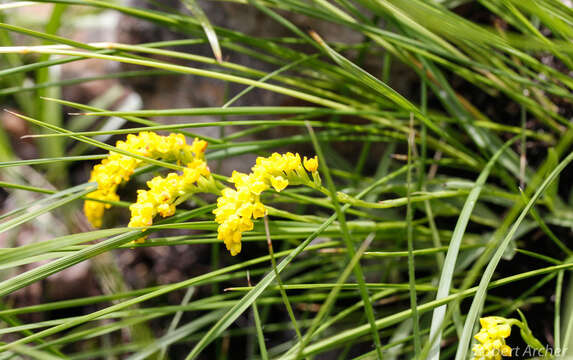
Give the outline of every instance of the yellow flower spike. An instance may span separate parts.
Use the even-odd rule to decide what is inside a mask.
[[[289,171],[293,171],[298,168],[298,167],[301,163],[301,159],[299,154],[294,154],[290,152],[286,154],[285,159],[285,167],[284,171],[288,172]]]
[[[480,324],[482,327],[483,328],[488,329],[498,325],[499,321],[499,319],[500,318],[491,316],[489,317],[480,318]]]
[[[237,188],[240,188],[248,186],[249,176],[246,174],[237,171],[233,171],[231,176],[230,181],[235,184]]]
[[[168,204],[164,203],[165,204],[160,204],[157,208],[158,213],[163,217],[165,217],[172,216],[175,212],[175,206],[171,204],[172,205]]]
[[[250,218],[241,218],[241,222],[239,226],[239,229],[241,232],[248,231],[252,230],[254,228],[254,224]]]
[[[100,202],[87,200],[84,203],[84,212],[88,220],[92,225],[93,227],[98,228],[102,226],[102,220],[105,209],[105,204]]]
[[[313,173],[317,171],[318,169],[318,156],[316,156],[313,158],[307,159],[306,155],[303,159],[303,164],[305,169],[310,172]]]
[[[219,224],[218,231],[218,239],[223,241],[233,257],[240,252],[242,233],[253,229],[254,225],[252,219],[264,217],[268,211],[260,199],[260,194],[273,187],[278,193],[290,185],[309,184],[310,180],[299,154],[290,153],[284,154],[274,153],[269,157],[258,157],[255,164],[251,169],[251,174],[245,174],[235,171],[231,175],[230,182],[234,183],[236,190],[228,188],[221,191],[221,195],[217,200],[217,207],[213,212],[215,216],[215,221]],[[305,158],[306,163],[313,175],[314,183],[319,183],[317,170],[318,166],[318,160],[316,156],[310,160]]]
[[[255,178],[251,178],[253,179],[249,179],[249,182],[248,187],[249,191],[256,195],[260,195],[261,193],[269,188],[269,186],[264,182]]]
[[[130,226],[151,226],[154,215],[159,214],[163,217],[173,216],[176,209],[174,203],[179,196],[191,194],[201,190],[196,183],[201,177],[201,170],[189,167],[184,169],[183,174],[170,173],[165,177],[158,176],[147,182],[149,189],[148,191],[139,191],[136,205],[131,205],[132,217],[132,221]],[[142,207],[151,208],[151,212],[149,212],[144,215],[140,214]],[[193,163],[191,167],[199,167],[197,163]]]

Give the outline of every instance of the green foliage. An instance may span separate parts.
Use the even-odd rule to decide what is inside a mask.
[[[7,126],[0,127],[0,183],[7,196],[0,215],[0,357],[47,359],[143,358],[233,359],[374,358],[467,359],[480,316],[521,317],[530,337],[562,352],[573,344],[573,296],[571,235],[573,212],[570,163],[573,159],[572,9],[561,0],[387,0],[274,0],[182,1],[178,9],[152,0],[156,7],[129,7],[118,1],[80,0],[41,0],[0,4],[0,92],[6,119],[24,124],[25,135]],[[181,164],[151,159],[115,147],[112,141],[140,131],[169,131],[208,141],[206,159],[215,178],[225,184],[235,167],[249,168],[242,155],[268,156],[272,152],[296,151],[308,156],[318,155],[325,188],[293,188],[262,194],[269,214],[244,235],[241,256],[231,257],[221,249],[213,214],[214,198],[193,196],[173,215],[150,226],[146,243],[130,244],[141,232],[126,227],[129,206],[142,182],[152,174],[182,170]],[[127,201],[109,203],[115,208],[100,231],[87,226],[80,206],[94,188],[85,170],[103,157],[102,150],[135,157],[145,163],[122,190]],[[159,81],[187,78],[202,79],[225,94],[211,107],[154,108],[149,104],[121,107],[126,87],[120,83],[144,77]],[[177,39],[136,44],[87,42],[73,33],[92,17],[114,15],[177,34]],[[84,263],[97,282],[77,297],[59,299],[36,295],[34,305],[22,303],[23,292],[54,279],[65,283],[68,268]],[[176,281],[151,273],[137,281],[121,257],[148,256],[153,264],[158,254],[178,254],[168,265],[182,274]],[[62,79],[59,69],[85,61],[128,66],[116,71]],[[114,82],[86,102],[64,97],[66,88],[102,82]],[[243,18],[263,20],[285,34],[279,37],[232,28]],[[232,7],[238,16],[221,25],[208,10]],[[47,11],[45,18],[23,16],[33,5]],[[193,271],[179,268],[183,258],[193,260]],[[267,106],[249,102],[263,95],[271,99]],[[34,149],[34,159],[22,150],[24,141]]]

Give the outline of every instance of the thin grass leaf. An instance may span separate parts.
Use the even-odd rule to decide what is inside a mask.
[[[408,152],[407,150],[408,171],[406,175],[406,196],[407,200],[406,219],[407,226],[406,231],[408,254],[408,274],[409,284],[410,306],[412,313],[412,318],[414,341],[414,348],[415,358],[419,358],[421,351],[421,346],[419,316],[417,309],[417,295],[415,269],[414,245],[413,222],[413,213],[411,197],[412,179],[412,160],[414,152],[416,151],[414,138],[416,137],[413,126],[414,122],[413,114],[410,115],[410,132],[408,136]]]
[[[35,209],[35,206],[30,207],[31,211],[29,211],[21,215],[0,224],[0,233],[7,231],[23,224],[38,217],[39,216],[46,213],[65,205],[78,199],[88,194],[94,190],[92,188],[87,190],[79,191],[75,193],[58,200],[39,207],[40,208]]]
[[[335,185],[331,177],[329,169],[326,163],[324,154],[311,126],[307,124],[308,131],[317,154],[321,161],[321,168],[325,176],[326,181],[331,201],[334,206],[343,237],[350,259],[354,256],[356,252],[351,237],[346,221],[344,211],[345,209],[341,207],[338,201]],[[368,292],[366,287],[362,268],[358,261],[353,268],[354,274],[359,285],[360,295],[364,304],[366,314],[371,330],[371,335],[376,349],[380,349],[382,345],[377,331],[375,327],[375,318],[373,309],[369,299]],[[377,350],[378,359],[382,359],[383,356],[381,350]]]
[[[454,275],[456,263],[461,244],[463,238],[472,212],[479,197],[483,187],[494,165],[503,152],[519,138],[515,137],[498,150],[490,160],[481,172],[465,202],[464,206],[456,223],[442,270],[440,277],[436,300],[446,297],[450,293],[451,283]],[[435,360],[439,359],[442,328],[444,327],[444,321],[446,306],[441,306],[433,310],[429,344],[425,345],[427,349],[429,358]]]
[[[135,229],[130,232],[116,236],[104,241],[56,260],[49,263],[28,271],[4,281],[0,282],[0,297],[5,296],[32,283],[36,282],[62,270],[69,267],[114,248],[119,245],[123,244],[136,239],[140,236],[140,232]]]
[[[42,254],[63,249],[67,247],[96,240],[120,234],[131,230],[127,228],[121,229],[111,229],[99,230],[82,233],[63,236],[44,241],[21,246],[16,248],[7,248],[0,252],[0,264],[4,264],[10,262],[14,262]]]
[[[50,353],[43,351],[27,346],[22,345],[18,345],[12,349],[13,353],[22,355],[26,357],[26,358],[42,360],[61,360],[62,357],[50,354]]]
[[[180,170],[184,169],[181,166],[154,159],[123,150],[113,146],[108,145],[99,141],[95,140],[82,136],[78,136],[70,135],[70,137],[88,144],[96,146],[111,152],[116,152],[128,156],[136,158],[143,161],[154,165],[158,165],[163,167],[175,170]],[[72,132],[54,125],[37,120],[23,115],[9,112],[13,115],[35,124],[39,125],[52,130],[63,133],[72,133]],[[10,111],[4,110],[8,112]]]
[[[181,0],[184,4],[191,12],[199,22],[203,28],[208,41],[215,57],[218,62],[222,62],[222,54],[217,35],[215,31],[208,18],[201,8],[195,0]]]
[[[356,253],[345,267],[336,282],[325,301],[320,308],[319,312],[314,318],[303,339],[300,341],[287,352],[283,356],[288,356],[296,352],[298,358],[301,354],[305,347],[315,335],[315,333],[322,322],[329,314],[341,290],[357,263],[370,245],[374,238],[374,234],[370,234],[363,242]]]
[[[41,158],[26,160],[22,160],[8,161],[0,162],[0,168],[8,167],[21,166],[25,166],[41,164],[50,164],[64,161],[68,161],[75,162],[73,161],[92,160],[100,160],[106,157],[106,155],[86,155],[82,156],[73,156],[50,158]]]

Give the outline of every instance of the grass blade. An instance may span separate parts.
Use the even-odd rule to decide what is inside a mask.
[[[222,62],[222,54],[217,35],[215,31],[208,18],[201,8],[195,0],[181,0],[185,5],[197,19],[203,28],[203,29],[214,54],[215,58],[219,63]]]

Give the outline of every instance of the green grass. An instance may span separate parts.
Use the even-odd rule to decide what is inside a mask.
[[[31,2],[0,4],[0,94],[4,115],[27,126],[24,138],[15,137],[9,127],[0,127],[0,184],[6,196],[0,215],[0,358],[45,359],[128,358],[247,359],[467,359],[482,316],[525,317],[534,337],[554,349],[573,348],[573,303],[572,262],[573,192],[570,181],[573,156],[572,9],[559,0],[434,0],[231,0],[220,2],[181,1],[180,11],[163,5],[154,10],[124,6],[122,1],[39,0],[53,5],[44,19],[14,15],[30,10]],[[156,221],[145,244],[130,244],[142,231],[126,227],[131,201],[150,176],[183,169],[182,164],[144,157],[115,147],[115,140],[140,131],[174,132],[209,142],[206,158],[217,181],[229,185],[229,170],[248,155],[267,156],[272,152],[296,151],[307,156],[319,155],[322,186],[290,186],[282,192],[267,191],[261,196],[269,215],[244,234],[242,254],[232,258],[217,238],[213,198],[193,196],[171,217]],[[224,93],[219,105],[192,108],[120,107],[125,82],[144,76],[159,82],[163,79],[205,78]],[[87,170],[110,151],[137,158],[145,164],[121,190],[122,201],[114,202],[101,230],[88,227],[81,206],[96,184],[87,182]],[[118,14],[176,32],[179,39],[136,44],[80,42],[73,34],[85,18]],[[23,303],[23,292],[42,287],[83,262],[96,283],[73,298],[52,299],[47,292],[33,298],[33,304]],[[236,5],[237,17],[252,11],[284,31],[281,37],[244,33],[225,24],[214,24],[206,8]],[[57,68],[85,60],[138,66],[120,71],[63,79]],[[63,97],[69,86],[96,84],[103,81],[118,81],[85,103]],[[165,271],[134,281],[134,269],[161,263],[157,254],[178,254]],[[303,17],[308,24],[327,22],[339,38],[299,24]],[[272,95],[268,106],[248,104],[250,97]],[[519,346],[515,329],[507,344]],[[193,271],[179,264],[190,257]],[[121,257],[137,259],[127,267]],[[169,271],[180,275],[165,283]],[[34,149],[30,158],[24,146]]]

